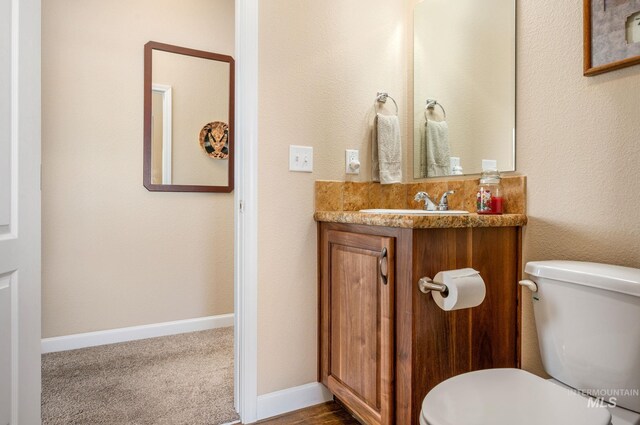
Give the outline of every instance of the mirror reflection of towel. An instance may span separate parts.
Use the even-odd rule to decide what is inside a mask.
[[[429,177],[446,176],[451,174],[450,153],[450,149],[448,135],[448,125],[446,121],[436,122],[438,121],[427,120],[421,135],[421,152],[420,173],[421,177]]]
[[[402,160],[399,118],[395,115],[387,115],[377,114],[373,133],[372,154],[372,177],[373,181],[378,181],[382,184],[401,183],[402,179]]]

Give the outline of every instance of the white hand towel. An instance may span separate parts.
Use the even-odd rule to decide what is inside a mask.
[[[446,121],[439,122],[430,120],[426,120],[424,130],[421,134],[421,167],[420,171],[421,177],[429,177],[446,176],[451,174],[450,153],[450,149],[448,135],[448,125]]]
[[[401,183],[402,179],[402,161],[400,131],[400,127],[398,117],[394,115],[385,115],[377,114],[372,146],[372,176],[374,181],[378,181],[382,184]]]

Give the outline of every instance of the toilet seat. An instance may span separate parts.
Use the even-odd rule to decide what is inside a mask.
[[[421,425],[554,425],[610,425],[612,415],[603,407],[589,407],[587,398],[520,369],[487,369],[458,375],[439,384],[428,393],[423,402],[420,421]]]

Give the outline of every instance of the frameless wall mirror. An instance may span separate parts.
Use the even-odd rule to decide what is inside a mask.
[[[144,113],[144,184],[149,191],[233,192],[234,138],[234,60],[230,56],[153,42],[145,44]]]
[[[496,160],[499,171],[515,171],[515,0],[423,0],[414,7],[414,79],[413,160],[414,178],[436,177],[460,174],[473,174],[481,172],[482,159]]]

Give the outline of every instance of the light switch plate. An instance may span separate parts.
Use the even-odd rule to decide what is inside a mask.
[[[289,170],[297,172],[313,172],[313,148],[304,146],[290,145]]]

